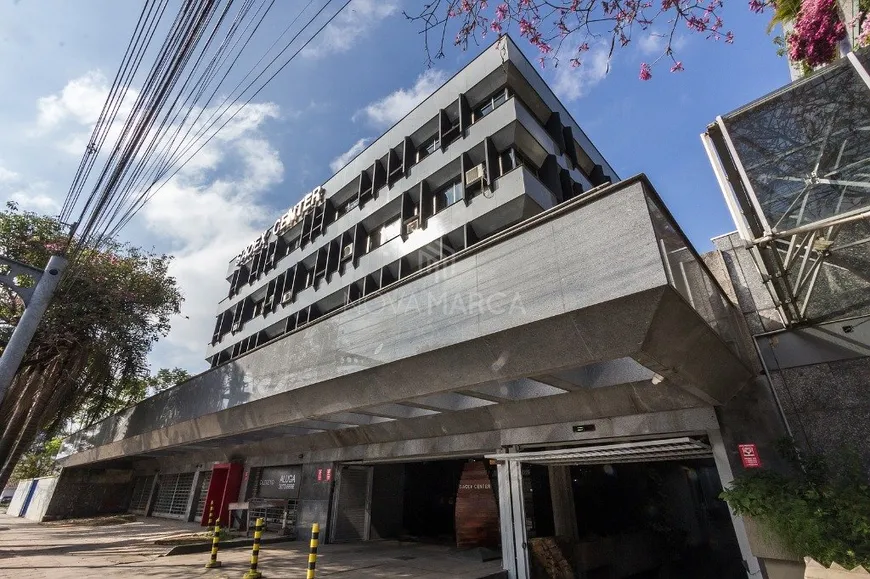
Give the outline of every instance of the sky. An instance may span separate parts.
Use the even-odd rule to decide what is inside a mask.
[[[412,0],[353,0],[349,7],[174,179],[155,196],[120,235],[125,241],[174,256],[171,270],[185,296],[181,314],[173,319],[171,333],[157,344],[149,358],[153,369],[178,366],[195,373],[206,369],[204,358],[219,300],[227,294],[226,263],[279,215],[328,178],[489,44],[491,37],[465,51],[449,46],[444,57],[428,67],[418,26],[402,15],[420,5]],[[608,61],[605,48],[594,45],[580,68],[550,66],[541,72],[584,131],[622,178],[645,172],[699,252],[711,250],[710,238],[734,229],[698,135],[716,118],[789,82],[788,66],[766,32],[768,16],[751,13],[745,0],[725,0],[722,16],[736,39],[729,45],[686,30],[674,42],[685,71],[671,74],[667,62],[654,67],[651,81],[638,80],[640,62],[653,62],[664,47],[658,35],[642,35]],[[0,0],[0,201],[15,200],[22,208],[57,215],[140,12],[140,3],[111,0]],[[294,2],[279,2],[267,25],[279,31],[293,14]],[[514,32],[513,36],[533,60],[537,51]]]

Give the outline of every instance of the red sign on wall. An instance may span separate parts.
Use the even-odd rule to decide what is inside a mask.
[[[326,471],[326,481],[328,482],[332,480],[332,468],[327,468]]]
[[[323,470],[322,468],[318,468],[317,471],[317,480],[318,482],[322,482],[323,480]]]
[[[742,462],[744,468],[757,468],[761,467],[761,461],[755,444],[740,444],[738,447]]]

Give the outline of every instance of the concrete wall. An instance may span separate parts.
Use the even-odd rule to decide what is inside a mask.
[[[26,479],[24,480],[20,480],[14,493],[11,501],[7,509],[7,515],[14,516],[19,516],[33,479]]]
[[[45,511],[44,520],[50,520],[101,515],[126,512],[132,490],[132,470],[120,469],[83,469],[63,469],[57,480],[53,495]]]
[[[19,482],[12,500],[7,511],[7,515],[23,517],[34,521],[41,522],[48,508],[54,493],[58,477],[43,477],[35,479],[26,479]],[[31,498],[24,511],[24,505],[31,488],[35,484]]]
[[[776,370],[771,369],[771,381],[780,398],[785,414],[795,438],[808,449],[835,458],[842,455],[842,451],[849,449],[858,452],[865,466],[870,470],[870,447],[867,443],[870,438],[870,358],[865,357]]]
[[[335,463],[313,463],[303,465],[297,528],[297,535],[300,540],[309,540],[311,536],[311,528],[313,523],[319,523],[321,541],[326,542],[326,538],[329,537],[329,524],[330,504],[335,481],[336,467]],[[326,469],[331,469],[331,480],[326,480]],[[321,471],[321,480],[318,480],[318,471]]]

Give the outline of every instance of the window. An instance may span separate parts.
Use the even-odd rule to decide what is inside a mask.
[[[514,149],[514,153],[516,161],[516,166],[524,166],[526,169],[537,177],[540,177],[540,167],[538,166],[522,153],[521,151]]]
[[[435,135],[428,139],[421,144],[417,151],[417,163],[423,159],[431,154],[438,148],[440,144],[437,135]]]
[[[289,255],[291,252],[300,247],[301,241],[301,236],[296,236],[288,242],[287,247],[287,254]]]
[[[496,108],[508,100],[508,91],[506,87],[485,100],[474,112],[472,122],[475,122],[488,115]]]
[[[337,216],[343,215],[357,207],[358,203],[358,197],[354,196],[338,207],[337,212]]]
[[[388,241],[400,235],[401,229],[400,219],[397,217],[392,220],[384,224],[381,229],[380,240],[380,245],[382,245]]]
[[[512,147],[499,154],[500,174],[502,175],[516,168],[516,162],[515,149]]]
[[[434,193],[433,198],[433,213],[437,213],[462,199],[463,199],[463,189],[461,176],[458,176]]]

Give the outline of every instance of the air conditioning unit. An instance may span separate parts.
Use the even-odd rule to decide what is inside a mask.
[[[465,175],[466,181],[466,185],[471,185],[480,181],[485,180],[485,167],[482,163],[468,170]]]
[[[232,332],[237,332],[241,330],[243,323],[241,320],[234,322],[232,326]]]
[[[419,227],[420,222],[418,216],[408,220],[405,225],[406,229],[406,234],[410,234],[417,230]]]
[[[286,303],[292,300],[293,298],[293,289],[285,291],[282,295],[281,302],[281,304]]]
[[[353,244],[347,244],[342,248],[341,255],[341,260],[350,259],[353,253]]]

